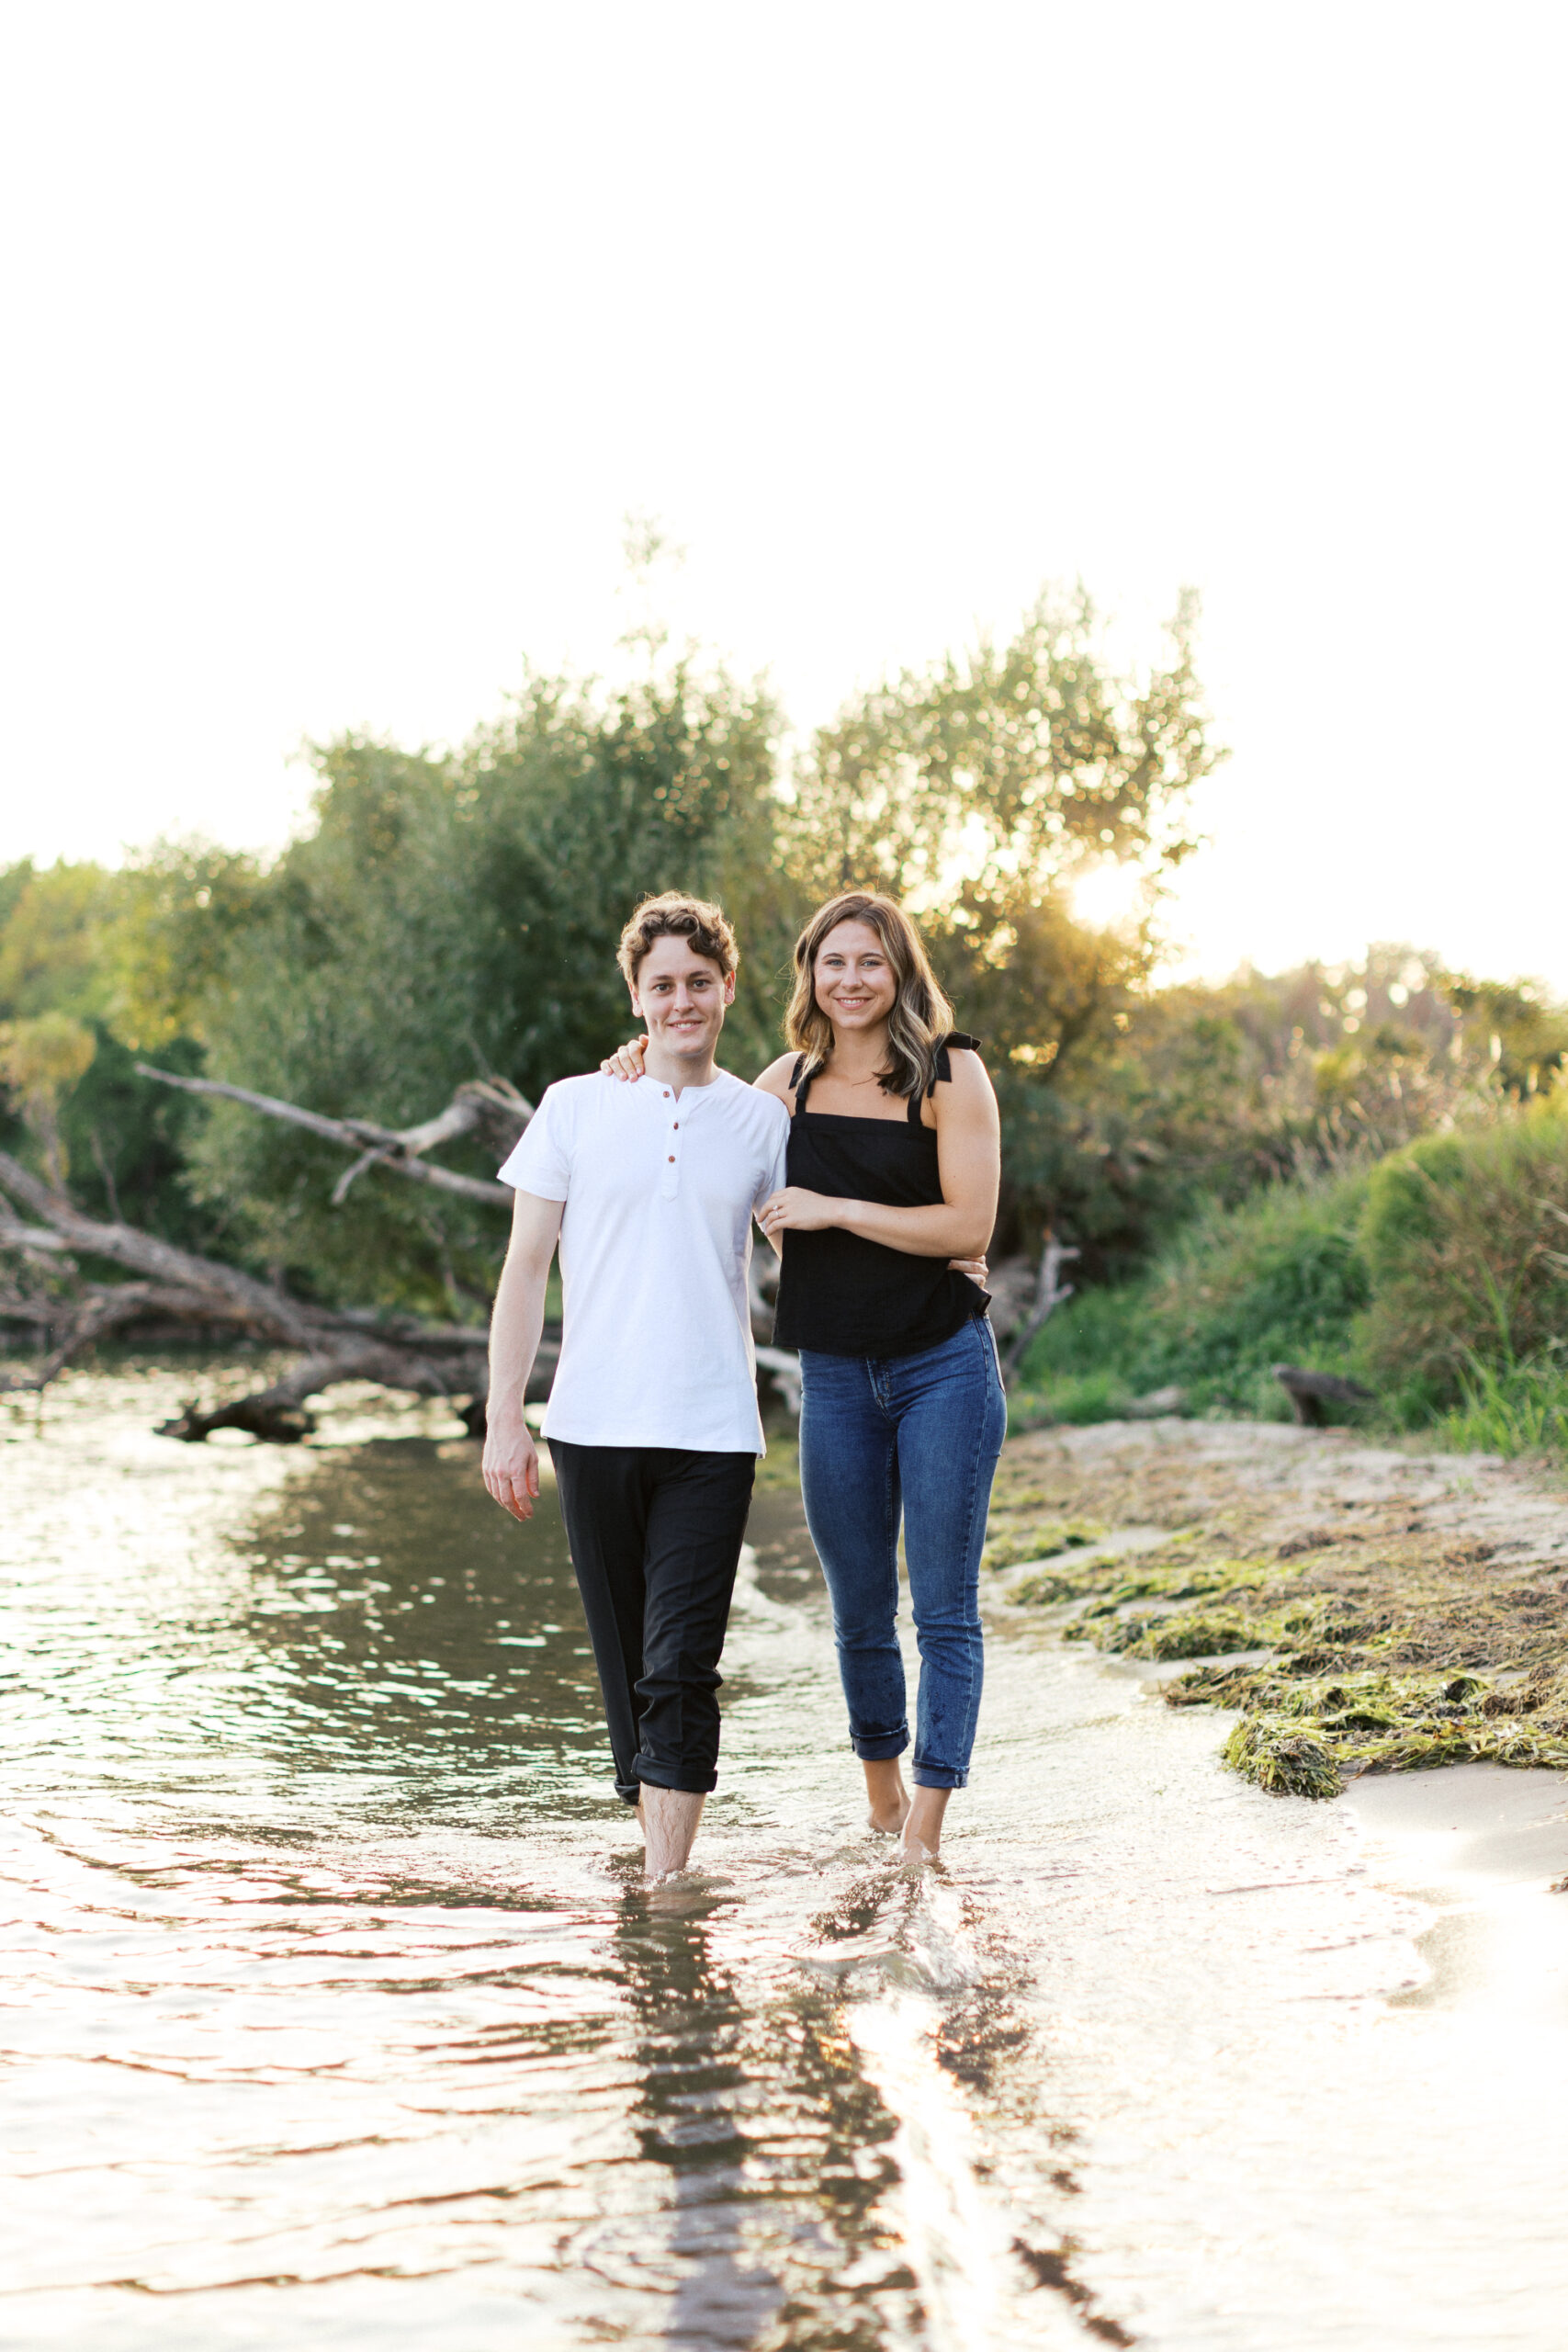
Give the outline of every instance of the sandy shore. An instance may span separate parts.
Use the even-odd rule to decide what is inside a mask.
[[[1534,1730],[1540,1714],[1507,1714],[1529,1675],[1560,1680],[1568,1663],[1568,1484],[1549,1472],[1491,1456],[1441,1454],[1364,1444],[1347,1430],[1308,1430],[1292,1425],[1167,1420],[1035,1431],[1009,1442],[996,1489],[988,1590],[994,1605],[1049,1607],[1066,1632],[1089,1637],[1169,1684],[1216,1682],[1226,1668],[1201,1647],[1168,1643],[1174,1662],[1161,1662],[1160,1629],[1175,1623],[1201,1636],[1204,1611],[1220,1634],[1231,1603],[1238,1674],[1332,1678],[1393,1691],[1396,1702],[1462,1668],[1476,1688],[1434,1728],[1446,1737]],[[1375,1845],[1397,1859],[1400,1877],[1456,1887],[1548,1886],[1568,1876],[1568,1782],[1561,1772],[1464,1761],[1428,1770],[1393,1770],[1348,1764],[1345,1801]],[[1280,1635],[1283,1595],[1302,1618],[1319,1611],[1309,1632]],[[1128,1600],[1128,1572],[1145,1562],[1166,1572],[1144,1577],[1145,1598]],[[1274,1629],[1245,1651],[1240,1643],[1248,1621]],[[1341,1644],[1289,1657],[1290,1644]],[[1267,1705],[1249,1691],[1237,1703]],[[1229,1592],[1208,1591],[1230,1576]]]
[[[1009,1442],[998,1490],[998,1509],[1017,1508],[1021,1488],[1049,1485],[1082,1514],[1177,1529],[1205,1522],[1242,1542],[1278,1547],[1328,1523],[1340,1543],[1374,1538],[1440,1555],[1463,1544],[1487,1544],[1487,1575],[1495,1579],[1552,1568],[1568,1571],[1568,1483],[1497,1456],[1443,1454],[1368,1446],[1347,1430],[1310,1430],[1290,1424],[1167,1419],[1039,1430]]]

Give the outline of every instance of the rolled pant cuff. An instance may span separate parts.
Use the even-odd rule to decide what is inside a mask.
[[[902,1754],[909,1745],[909,1735],[907,1725],[897,1732],[863,1736],[851,1735],[851,1745],[858,1758],[863,1761],[893,1759]]]
[[[707,1794],[716,1788],[717,1776],[716,1769],[699,1766],[687,1768],[661,1766],[651,1770],[638,1769],[640,1784],[674,1792]]]
[[[912,1770],[911,1776],[915,1786],[948,1790],[964,1788],[968,1783],[968,1770],[918,1764]]]

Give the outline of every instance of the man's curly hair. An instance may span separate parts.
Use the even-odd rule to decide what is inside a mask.
[[[739,958],[733,931],[717,905],[675,891],[667,891],[642,900],[622,932],[617,953],[617,962],[629,986],[635,989],[641,966],[657,938],[671,936],[688,939],[694,953],[716,964],[727,978],[737,970]]]

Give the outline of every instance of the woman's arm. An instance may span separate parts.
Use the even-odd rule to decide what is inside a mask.
[[[939,1087],[934,1100],[942,1204],[906,1208],[829,1196],[791,1185],[764,1204],[760,1221],[771,1238],[786,1230],[817,1230],[836,1227],[912,1255],[953,1260],[976,1260],[985,1251],[994,1227],[999,1186],[999,1122],[994,1092],[979,1057],[964,1049],[952,1049],[952,1083]]]

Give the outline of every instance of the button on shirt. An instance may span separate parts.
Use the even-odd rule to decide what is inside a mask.
[[[547,1089],[516,1148],[500,1170],[501,1181],[537,1197],[564,1203],[559,1249],[563,1293],[563,1341],[542,1433],[578,1444],[765,1453],[757,1400],[748,1287],[753,1210],[784,1184],[789,1121],[783,1102],[720,1070],[709,1085],[675,1091],[647,1077],[634,1085],[597,1072],[560,1081]]]

